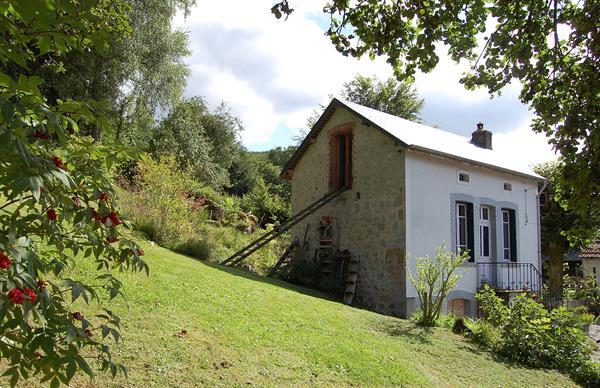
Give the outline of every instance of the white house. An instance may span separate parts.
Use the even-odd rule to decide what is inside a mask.
[[[418,308],[418,298],[406,273],[414,270],[414,257],[434,256],[435,248],[443,242],[452,250],[468,249],[472,258],[460,268],[464,276],[449,296],[446,306],[458,314],[476,315],[475,293],[485,282],[508,293],[526,289],[539,290],[541,286],[540,265],[539,191],[543,189],[544,179],[526,167],[514,164],[511,155],[493,150],[492,133],[478,124],[470,139],[339,99],[333,99],[282,172],[282,176],[292,181],[292,212],[297,213],[328,193],[344,188],[343,192],[310,214],[292,229],[293,235],[304,241],[306,260],[319,262],[326,277],[341,277],[348,257],[359,257],[355,304],[383,313],[406,317]]]

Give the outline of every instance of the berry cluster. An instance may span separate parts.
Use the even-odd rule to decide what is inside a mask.
[[[7,269],[12,263],[12,261],[5,252],[0,252],[0,269]]]

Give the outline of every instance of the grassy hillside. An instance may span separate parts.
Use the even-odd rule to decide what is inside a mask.
[[[114,308],[124,320],[124,343],[115,348],[115,356],[129,367],[129,381],[119,378],[113,382],[108,376],[100,375],[92,382],[82,376],[76,378],[74,386],[195,386],[203,384],[218,385],[302,385],[307,384],[330,385],[396,385],[403,384],[425,386],[574,386],[573,382],[557,372],[530,369],[498,359],[444,329],[437,329],[427,332],[408,322],[352,308],[325,299],[316,293],[273,280],[255,277],[238,270],[211,266],[157,247],[145,246],[152,276],[124,274],[129,310],[121,299]],[[77,270],[82,277],[91,266],[81,263]]]

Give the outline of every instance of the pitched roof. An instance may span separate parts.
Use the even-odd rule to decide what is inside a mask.
[[[354,103],[342,99],[334,98],[313,127],[283,170],[281,176],[288,179],[299,160],[338,107],[345,108],[363,120],[366,124],[371,125],[401,144],[408,148],[455,159],[538,180],[543,180],[544,178],[532,171],[529,167],[520,165],[513,160],[509,154],[478,147],[472,144],[469,138],[448,132],[422,124],[414,122]]]
[[[586,248],[581,250],[579,256],[581,259],[590,258],[600,258],[600,238],[597,238],[595,241]]]

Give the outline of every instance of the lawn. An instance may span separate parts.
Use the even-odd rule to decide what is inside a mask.
[[[116,358],[128,366],[129,379],[119,378],[111,380],[109,376],[100,374],[92,382],[83,375],[75,378],[73,386],[183,386],[216,385],[236,386],[247,385],[403,385],[420,386],[576,386],[570,379],[554,371],[531,369],[499,359],[445,329],[423,330],[409,322],[345,306],[315,292],[270,279],[256,277],[239,270],[209,265],[155,246],[145,245],[147,259],[151,267],[151,276],[127,274],[121,276],[126,285],[127,304],[121,299],[113,306],[124,321],[123,335],[126,341],[113,349]],[[81,276],[93,271],[90,263],[78,263],[77,270]]]

